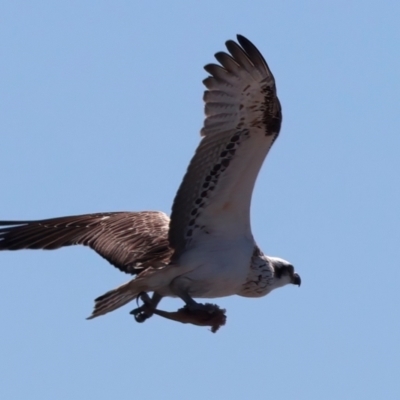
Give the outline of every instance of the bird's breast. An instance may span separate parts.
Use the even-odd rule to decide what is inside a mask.
[[[189,271],[177,278],[187,291],[192,297],[207,298],[212,298],[223,297],[236,294],[246,280],[249,272],[254,245],[253,241],[246,238],[241,239],[217,242],[212,242],[199,247],[196,247],[182,254],[179,263],[185,265],[185,269],[189,266]]]

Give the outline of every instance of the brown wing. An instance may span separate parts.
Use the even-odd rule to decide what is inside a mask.
[[[194,245],[205,235],[213,233],[219,238],[235,235],[250,235],[250,207],[253,188],[259,171],[268,152],[279,133],[282,119],[281,108],[276,92],[275,80],[262,55],[252,43],[242,36],[237,35],[238,43],[231,41],[225,42],[229,53],[219,52],[215,56],[221,65],[213,64],[206,65],[205,70],[211,75],[203,81],[207,89],[204,93],[205,109],[206,118],[201,133],[203,137],[190,164],[173,203],[169,236],[171,246],[175,249],[174,259],[187,248]]]
[[[151,265],[155,266],[169,262],[172,253],[168,241],[169,219],[167,215],[161,212],[145,211],[147,212],[114,212],[62,217],[35,221],[0,221],[0,226],[8,226],[0,229],[0,250],[40,249],[51,250],[72,245],[81,245],[88,246],[120,270],[127,273],[136,274]]]

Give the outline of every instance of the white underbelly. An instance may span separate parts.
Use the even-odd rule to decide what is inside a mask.
[[[192,297],[199,298],[215,298],[233,295],[238,293],[245,282],[250,268],[251,258],[254,248],[254,242],[246,238],[241,239],[225,243],[211,244],[207,245],[203,248],[196,248],[182,255],[180,262],[188,272],[176,277],[174,281]]]

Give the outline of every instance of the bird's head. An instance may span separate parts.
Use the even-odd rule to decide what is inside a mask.
[[[283,286],[287,284],[292,284],[300,286],[301,284],[301,279],[298,273],[296,273],[292,264],[287,261],[280,258],[274,257],[269,257],[270,260],[274,269],[274,283],[276,288]]]

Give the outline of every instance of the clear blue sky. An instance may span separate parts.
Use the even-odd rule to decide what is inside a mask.
[[[134,210],[170,210],[172,199],[198,142],[203,118],[202,90],[203,65],[213,61],[213,53],[224,49],[224,42],[240,32],[256,43],[275,75],[284,115],[282,131],[261,172],[253,198],[252,219],[254,235],[264,252],[291,260],[302,277],[302,287],[285,287],[262,299],[224,298],[217,302],[228,310],[228,324],[214,335],[204,328],[178,324],[155,317],[139,326],[128,313],[133,304],[93,321],[85,321],[92,309],[94,298],[129,279],[87,248],[68,248],[53,252],[31,251],[0,252],[0,398],[9,400],[86,399],[246,399],[251,398],[323,400],[350,399],[398,399],[400,394],[400,260],[400,154],[400,3],[396,1],[148,1],[113,1],[13,1],[0,4],[0,121],[1,143],[0,170],[0,219],[33,219],[101,211]],[[182,305],[178,300],[165,300],[162,307],[174,310]]]

